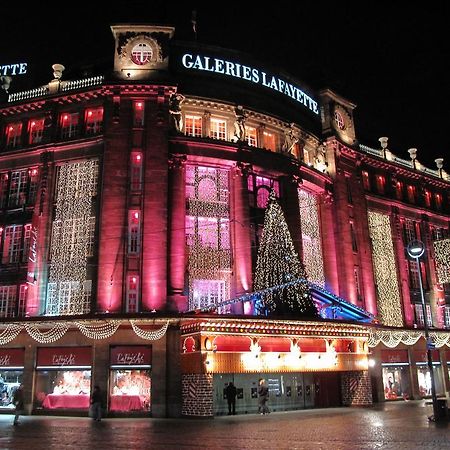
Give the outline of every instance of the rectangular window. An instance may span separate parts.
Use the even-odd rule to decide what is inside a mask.
[[[437,210],[441,210],[442,208],[442,195],[438,193],[437,192],[434,196],[435,206]]]
[[[211,117],[210,124],[210,137],[214,139],[225,140],[226,140],[227,134],[226,125],[226,121],[222,119],[212,118]]]
[[[358,266],[354,266],[354,278],[356,290],[357,298],[361,302],[363,298],[362,293],[360,278],[360,270]]]
[[[407,187],[407,193],[408,201],[411,203],[416,203],[416,191],[415,186],[409,185]]]
[[[133,104],[133,126],[137,128],[143,128],[144,124],[145,112],[145,105],[144,101],[140,100],[141,101],[134,101]]]
[[[245,127],[247,142],[248,146],[251,146],[256,147],[257,145],[257,132],[256,128],[252,127]]]
[[[86,135],[95,135],[101,133],[103,130],[103,107],[98,107],[100,108],[88,109],[86,112],[85,120],[86,128],[85,126]]]
[[[29,135],[28,137],[29,141],[29,144],[32,145],[38,144],[42,142],[44,131],[44,118],[41,118],[37,119],[31,119],[29,122],[29,127],[28,131]]]
[[[411,260],[407,260],[406,262],[409,276],[409,280],[410,288],[415,289],[420,289],[419,273],[416,262]]]
[[[136,275],[128,275],[127,278],[126,301],[126,313],[133,313],[138,311],[139,293],[139,277]]]
[[[450,328],[450,306],[445,306],[445,326],[446,328]]]
[[[2,264],[18,263],[20,260],[20,256],[22,248],[22,233],[23,229],[22,225],[14,225],[10,226],[7,226],[4,231],[3,249],[2,256]]]
[[[195,308],[204,308],[212,305],[216,305],[226,300],[226,285],[225,281],[219,280],[204,280],[198,279],[193,281],[193,297]]]
[[[61,134],[61,139],[68,139],[77,137],[79,134],[79,113],[62,113],[60,118]]]
[[[280,196],[279,183],[277,180],[272,179],[252,174],[248,176],[249,204],[251,207],[264,208],[266,207],[271,188],[273,188],[278,198]]]
[[[426,207],[431,207],[431,192],[427,190],[425,190],[424,193],[424,202]]]
[[[185,118],[185,133],[187,136],[200,137],[202,136],[202,117],[198,116],[190,115],[186,115]]]
[[[419,327],[423,327],[424,326],[424,322],[423,309],[422,304],[415,304],[416,322],[416,323]],[[425,306],[427,317],[427,324],[430,328],[432,325],[432,320],[431,309],[430,305],[426,304]]]
[[[130,171],[131,171],[130,175],[131,191],[140,191],[142,188],[142,175],[143,157],[142,152],[131,152]]]
[[[133,211],[129,211],[128,226],[128,254],[133,255],[138,255],[140,252],[141,224],[140,215],[140,211],[136,210],[131,210]]]
[[[17,288],[14,284],[9,286],[0,286],[0,317],[15,317],[16,300],[16,296]]]
[[[25,284],[21,284],[19,287],[19,293],[18,312],[18,316],[23,318],[26,314],[26,302],[27,298],[28,286]]]
[[[369,191],[370,191],[370,184],[369,173],[366,171],[362,171],[362,176],[363,186],[364,190]]]
[[[377,192],[380,194],[384,194],[385,192],[385,177],[381,175],[377,175],[376,178],[376,182]]]
[[[274,151],[276,151],[276,138],[274,133],[272,133],[264,131],[263,133],[264,139],[264,147],[269,150]]]
[[[309,152],[307,149],[303,148],[303,159],[304,163],[310,166],[312,164]]]
[[[8,173],[0,173],[0,208],[4,208],[6,205],[8,197],[8,185],[9,177]]]
[[[404,219],[403,224],[403,233],[404,245],[406,246],[412,241],[419,238],[417,234],[417,228],[415,222],[415,221],[408,219]]]
[[[17,123],[13,123],[7,124],[6,129],[6,148],[15,148],[20,147],[21,143],[22,123],[18,122]]]
[[[358,252],[358,248],[357,243],[356,234],[353,222],[350,222],[350,229],[352,246],[352,250],[354,253]]]
[[[28,254],[30,245],[31,233],[31,224],[25,224],[23,228],[23,235],[24,233],[23,243],[22,262],[25,262],[24,263],[28,261]]]
[[[11,172],[11,178],[9,190],[8,207],[16,207],[25,205],[26,201],[26,196],[28,176],[28,170],[20,170]]]
[[[397,181],[396,184],[395,194],[397,199],[399,200],[403,200],[403,184],[401,181]]]
[[[347,198],[348,204],[353,204],[352,191],[350,180],[350,178],[346,176],[345,178],[346,182]]]

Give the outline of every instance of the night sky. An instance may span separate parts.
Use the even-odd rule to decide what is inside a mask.
[[[402,5],[378,2],[275,1],[267,6],[265,2],[188,2],[138,0],[104,3],[91,0],[66,3],[64,7],[74,10],[68,13],[60,11],[62,2],[43,2],[38,6],[28,7],[17,1],[3,4],[0,13],[0,64],[29,62],[28,75],[13,80],[10,92],[40,86],[52,78],[51,64],[58,62],[66,66],[65,78],[76,78],[77,71],[94,63],[113,63],[113,38],[109,26],[114,23],[152,23],[176,26],[175,39],[194,40],[191,21],[192,10],[196,10],[198,42],[243,51],[272,66],[278,67],[315,89],[328,87],[357,105],[355,112],[356,132],[360,143],[379,149],[378,136],[389,136],[389,150],[401,157],[408,158],[407,148],[418,147],[418,160],[435,169],[434,158],[444,157],[444,168],[450,173],[450,115],[448,109],[450,97],[450,73],[445,67],[450,63],[450,5],[443,1],[430,2],[420,7],[409,2]]]

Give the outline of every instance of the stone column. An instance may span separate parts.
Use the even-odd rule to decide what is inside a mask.
[[[186,209],[185,184],[185,167],[186,155],[171,155],[169,159],[169,251],[168,286],[169,290],[168,295],[168,308],[175,311],[182,312],[187,310],[187,298],[183,293],[185,283],[186,263],[186,240],[185,231]]]
[[[252,290],[252,262],[251,249],[250,226],[250,216],[248,198],[247,179],[250,168],[250,164],[240,163],[236,164],[231,182],[231,215],[230,226],[231,240],[233,247],[233,261],[234,265],[233,270],[234,275],[232,285],[232,297],[237,297]],[[239,314],[244,313],[243,307],[243,303],[240,302],[233,305],[233,312]]]

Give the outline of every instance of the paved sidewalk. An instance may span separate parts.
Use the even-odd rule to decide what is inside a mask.
[[[111,450],[173,449],[179,450],[202,449],[258,450],[263,449],[277,450],[281,449],[318,450],[371,450],[376,449],[391,450],[437,450],[450,449],[450,423],[430,423],[426,417],[431,414],[431,408],[422,401],[409,401],[382,404],[369,408],[335,408],[272,413],[266,416],[254,415],[223,416],[212,419],[104,419],[99,424],[88,418],[33,416],[22,417],[20,426],[12,427],[13,415],[0,415],[0,450],[63,450],[67,449],[98,450],[106,449]]]

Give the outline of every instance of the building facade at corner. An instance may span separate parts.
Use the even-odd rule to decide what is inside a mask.
[[[148,25],[112,25],[115,46],[111,70],[90,78],[64,81],[64,66],[54,65],[54,78],[45,86],[11,94],[0,107],[0,372],[1,410],[9,411],[13,390],[23,382],[28,413],[87,413],[92,386],[97,383],[106,390],[108,415],[209,416],[226,413],[225,388],[230,380],[237,386],[237,412],[246,414],[257,411],[257,380],[264,377],[269,385],[271,409],[280,410],[346,405],[368,405],[375,401],[426,397],[432,394],[422,326],[429,324],[437,393],[450,392],[450,253],[449,178],[439,158],[436,169],[424,168],[415,149],[410,149],[411,161],[399,158],[389,150],[387,138],[380,138],[380,150],[359,144],[353,118],[354,105],[328,89],[316,92],[294,78],[234,51],[173,40],[174,28]],[[258,252],[264,237],[264,221],[271,193],[275,194],[292,243],[303,264],[319,317],[309,320],[263,314],[259,302],[281,286],[267,286],[255,293]],[[414,238],[425,242],[426,253],[418,265],[406,255],[406,247]],[[424,285],[425,309],[421,302],[420,280]],[[273,260],[262,271],[281,262]]]

